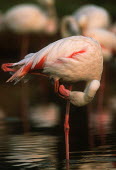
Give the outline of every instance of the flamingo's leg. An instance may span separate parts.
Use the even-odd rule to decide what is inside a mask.
[[[70,108],[70,104],[69,100],[67,100],[66,111],[64,125],[65,139],[66,155],[66,161],[69,160],[69,127],[70,129],[69,124],[69,114]]]
[[[58,94],[58,96],[59,96],[64,99],[66,98],[62,95],[61,94],[60,92],[59,94],[59,89],[61,85],[60,86],[59,80],[55,80],[54,83],[54,92]]]
[[[69,118],[70,106],[70,102],[71,101],[67,100],[66,108],[66,112],[65,117],[64,125],[65,139],[66,153],[66,161],[68,167],[69,165],[69,128],[70,130],[69,123]],[[72,87],[72,86],[70,86],[69,88],[71,91]]]

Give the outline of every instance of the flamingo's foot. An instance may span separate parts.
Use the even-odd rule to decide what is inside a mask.
[[[67,89],[63,86],[65,85],[60,85],[59,88],[59,92],[64,98],[68,99],[68,98],[70,95],[70,90]]]
[[[2,64],[1,68],[2,68],[3,71],[7,72],[12,71],[10,72],[15,72],[15,69],[9,68],[10,67],[14,64],[12,63],[5,63],[7,64]]]

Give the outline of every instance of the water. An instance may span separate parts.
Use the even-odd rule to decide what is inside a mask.
[[[42,170],[40,169],[49,170],[55,170],[59,169],[64,170],[66,169],[65,152],[63,148],[64,146],[62,137],[59,135],[49,134],[43,131],[39,132],[33,133],[14,135],[2,135],[0,138],[0,158],[1,162],[0,167],[1,170],[12,169],[26,170],[27,169],[37,169]],[[93,149],[89,148],[87,150],[79,149],[79,147],[77,151],[76,147],[74,152],[70,146],[70,169],[89,170],[95,169],[96,170],[100,169],[105,170],[109,170],[116,169],[116,145],[112,142],[114,141],[113,136],[109,136],[107,139],[107,145],[101,146],[95,146]]]

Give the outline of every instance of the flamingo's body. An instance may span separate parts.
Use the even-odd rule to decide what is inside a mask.
[[[57,23],[55,14],[53,14],[53,17],[51,13],[49,16],[49,12],[46,10],[47,11],[42,10],[39,6],[32,4],[19,4],[21,5],[17,5],[8,10],[4,15],[4,23],[5,27],[15,32],[19,33],[23,33],[38,32],[52,33],[56,32],[57,27]],[[47,7],[50,8],[49,11],[53,9],[51,8],[53,7]]]
[[[91,5],[85,5],[76,10],[73,14],[69,16],[65,16],[62,21],[61,28],[61,32],[63,37],[65,37],[73,35],[77,35],[84,31],[85,30],[91,28],[105,28],[109,27],[110,23],[110,18],[109,14],[106,9],[102,8],[104,7],[98,7],[100,6],[89,4]]]
[[[89,82],[86,90],[87,90],[91,87],[90,83],[94,80],[96,80],[96,84],[97,84],[94,90],[99,87],[99,82],[101,78],[102,68],[102,54],[100,46],[96,41],[90,38],[85,37],[81,36],[73,36],[71,37],[65,38],[57,41],[49,45],[38,52],[36,53],[29,54],[22,60],[16,63],[7,64],[3,64],[2,67],[5,71],[12,71],[17,72],[7,81],[13,81],[13,80],[17,81],[24,77],[26,74],[34,70],[38,70],[42,69],[43,73],[47,73],[48,74],[57,81],[57,80],[62,79],[66,81],[76,82],[82,80]],[[10,68],[10,67],[14,67],[15,68]],[[77,95],[76,96],[78,99]]]
[[[113,54],[116,50],[116,35],[112,32],[104,29],[98,28],[94,28],[92,29],[88,29],[84,31],[84,35],[90,37],[91,37],[97,40],[100,44],[102,48],[103,55],[104,61],[110,60]]]
[[[41,9],[35,5],[31,5],[27,4],[29,5],[25,4],[27,5],[18,5],[14,7],[7,11],[4,17],[6,25],[8,28],[16,32],[21,32],[25,33],[29,32],[33,32],[37,31],[35,32],[42,30],[47,21],[47,18]]]

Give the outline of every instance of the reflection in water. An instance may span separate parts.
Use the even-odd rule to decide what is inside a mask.
[[[65,159],[62,159],[59,163],[58,152],[62,154],[63,151],[57,148],[58,142],[61,139],[57,137],[52,135],[46,135],[46,134],[42,132],[42,133],[23,135],[13,135],[1,137],[0,138],[1,143],[0,148],[0,159],[2,160],[2,164],[0,165],[0,169],[5,170],[8,166],[8,169],[36,169],[55,170],[65,170],[66,168],[66,164]],[[94,151],[81,151],[71,152],[70,155],[70,170],[74,169],[85,170],[90,170],[94,169],[97,170],[110,170],[115,169],[114,166],[116,159],[115,155],[115,151],[114,149],[116,146],[112,142],[112,145],[107,145],[103,147],[97,147],[92,150]]]
[[[38,135],[31,135],[32,134],[28,135],[12,136],[11,136],[8,143],[9,147],[8,155],[4,157],[6,162],[11,164],[16,167],[24,167],[29,168],[36,167],[43,168],[41,167],[48,168],[48,164],[51,169],[52,165],[52,164],[56,165],[55,160],[56,160],[55,151],[56,140],[57,138],[55,136],[43,135],[42,134]],[[50,162],[52,162],[51,166],[50,163]]]
[[[37,105],[37,106],[31,108],[30,111],[30,121],[32,122],[33,126],[38,127],[53,127],[59,124],[59,120],[60,112],[59,106],[54,103],[48,103],[46,104]]]

